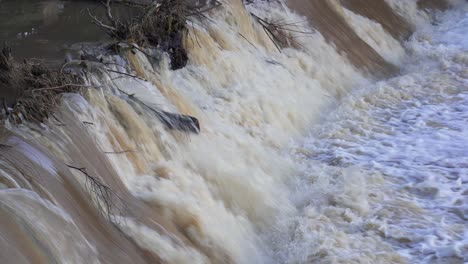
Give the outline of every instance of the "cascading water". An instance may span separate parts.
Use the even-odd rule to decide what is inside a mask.
[[[55,116],[43,124],[3,125],[0,131],[0,258],[3,263],[401,263],[461,263],[468,261],[467,192],[466,128],[468,73],[468,11],[466,3],[453,1],[446,5],[454,8],[444,12],[422,8],[442,7],[431,1],[376,0],[366,8],[361,0],[292,1],[284,2],[226,0],[206,14],[208,19],[191,23],[184,45],[188,51],[189,63],[185,68],[173,72],[167,55],[161,53],[157,62],[136,50],[103,58],[110,70],[89,69],[83,95],[65,94]],[[193,116],[200,121],[200,134],[168,129],[151,109]],[[287,47],[277,47],[255,16],[286,27]],[[411,29],[416,32],[406,41]]]
[[[325,118],[309,137],[294,144],[290,151],[304,167],[296,180],[293,198],[301,210],[300,214],[284,221],[282,230],[289,230],[274,239],[282,246],[277,256],[285,263],[312,262],[341,263],[463,263],[467,261],[467,256],[466,155],[466,108],[467,66],[466,62],[467,46],[466,32],[468,19],[466,6],[438,17],[440,24],[419,29],[405,45],[408,55],[400,76],[366,86],[353,92],[340,102],[337,110]],[[289,242],[287,247],[282,244],[285,240]]]

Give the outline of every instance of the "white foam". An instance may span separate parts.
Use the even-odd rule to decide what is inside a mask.
[[[14,147],[22,153],[32,161],[46,170],[52,175],[56,175],[56,170],[52,161],[41,152],[32,146],[28,144],[20,139],[16,137],[10,137],[7,142],[7,144],[12,146]]]
[[[351,26],[361,39],[365,41],[369,45],[376,51],[386,60],[396,65],[400,65],[405,56],[405,51],[399,42],[383,29],[382,25],[365,17],[359,15],[352,12],[347,9],[343,8],[348,21]]]
[[[335,263],[393,263],[397,262],[424,263],[467,262],[468,258],[467,234],[468,204],[466,197],[468,176],[468,159],[466,153],[468,146],[468,78],[464,57],[468,48],[468,13],[466,4],[455,11],[451,11],[439,17],[440,25],[424,27],[413,36],[407,45],[412,57],[407,59],[402,76],[360,89],[343,100],[337,110],[329,114],[325,122],[318,126],[310,138],[292,148],[303,168],[302,176],[298,177],[293,197],[301,213],[296,217],[285,219],[284,225],[293,232],[276,236],[274,240],[278,245],[280,262],[293,263],[328,261]]]
[[[394,10],[394,11],[398,13],[403,17],[411,24],[415,27],[419,27],[424,25],[428,23],[429,17],[427,13],[419,9],[417,5],[417,0],[385,0]]]

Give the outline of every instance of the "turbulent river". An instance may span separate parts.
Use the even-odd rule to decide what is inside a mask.
[[[184,69],[170,71],[168,55],[160,53],[155,61],[139,51],[103,57],[108,69],[91,71],[85,76],[88,87],[80,94],[65,94],[55,116],[45,123],[14,125],[6,121],[0,128],[0,263],[464,263],[468,262],[468,4],[464,1],[371,0],[261,1],[245,4],[237,0],[230,0],[208,12],[206,20],[192,22],[185,43],[190,61]],[[168,112],[197,116],[201,128],[199,134],[169,130],[146,105]],[[277,47],[265,29],[253,17],[273,21],[285,31],[284,46]],[[44,1],[53,6],[58,3],[66,11],[68,1]],[[96,179],[110,189],[101,189],[89,179]],[[28,45],[19,43],[23,50],[29,51]]]
[[[286,225],[295,231],[287,234],[289,247],[279,254],[289,262],[309,262],[311,257],[319,262],[328,259],[332,262],[381,263],[399,262],[406,258],[410,263],[461,263],[468,260],[468,208],[467,203],[468,187],[468,147],[467,132],[468,88],[467,45],[468,16],[466,7],[441,16],[438,25],[424,27],[417,31],[405,45],[408,53],[400,76],[361,88],[344,98],[334,110],[329,112],[309,137],[294,144],[290,151],[299,160],[303,168],[297,178],[293,197],[299,203],[300,214],[286,220]]]

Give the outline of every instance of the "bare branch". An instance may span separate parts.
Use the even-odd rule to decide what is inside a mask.
[[[105,24],[92,14],[90,10],[88,8],[87,10],[88,14],[92,19],[92,21],[91,22],[104,29],[110,34],[113,32],[117,31],[116,27],[110,26]]]
[[[112,15],[111,4],[112,0],[106,0],[106,3],[102,2],[106,8],[106,14],[109,21],[110,22],[112,23],[114,28],[118,27],[116,26],[116,22],[113,17]]]
[[[66,164],[66,166],[72,169],[76,170],[80,172],[85,176],[87,180],[87,184],[89,185],[90,191],[97,196],[92,199],[107,219],[113,222],[112,220],[117,220],[113,217],[116,215],[121,215],[121,209],[117,206],[116,202],[118,202],[122,205],[125,206],[122,199],[109,187],[104,184],[97,178],[90,175],[84,167],[78,167]]]

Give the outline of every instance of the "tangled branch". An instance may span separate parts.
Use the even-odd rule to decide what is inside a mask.
[[[104,184],[98,179],[92,176],[87,172],[86,168],[78,167],[66,164],[68,168],[80,171],[86,178],[86,184],[89,189],[94,195],[92,199],[106,218],[110,221],[115,223],[117,219],[116,216],[122,215],[121,206],[118,206],[117,203],[124,205],[122,199],[109,187]]]
[[[204,13],[222,4],[217,0],[212,4],[208,6],[200,5],[190,5],[188,0],[169,0],[153,1],[149,4],[138,4],[124,0],[107,0],[103,4],[106,11],[106,19],[109,23],[105,23],[100,19],[95,16],[88,10],[88,13],[94,24],[101,28],[109,35],[116,40],[127,44],[132,47],[135,44],[141,47],[158,47],[163,51],[169,54],[171,61],[171,69],[176,70],[182,68],[187,64],[188,58],[187,52],[183,46],[183,37],[188,34],[187,23],[190,16],[204,17]],[[134,7],[138,10],[138,15],[121,20],[113,15],[112,10],[113,5],[126,5]]]
[[[281,53],[281,49],[289,46],[302,47],[302,46],[296,39],[298,34],[301,35],[310,35],[315,33],[315,31],[311,29],[306,31],[300,29],[299,23],[300,24],[308,21],[290,22],[280,21],[270,21],[257,15],[250,11],[250,14],[260,25],[273,43]],[[249,5],[254,4],[254,0],[243,0],[244,5]],[[259,1],[274,2],[279,4],[282,2],[279,0],[261,0]]]
[[[67,93],[79,93],[82,87],[86,87],[77,73],[73,72],[63,72],[56,70],[52,70],[43,64],[30,62],[25,60],[22,64],[14,61],[11,55],[11,50],[8,46],[4,46],[0,55],[0,89],[14,89],[18,94],[11,111],[8,108],[3,101],[7,118],[14,124],[18,124],[27,121],[41,123],[49,118],[53,113],[60,102],[62,94]]]

